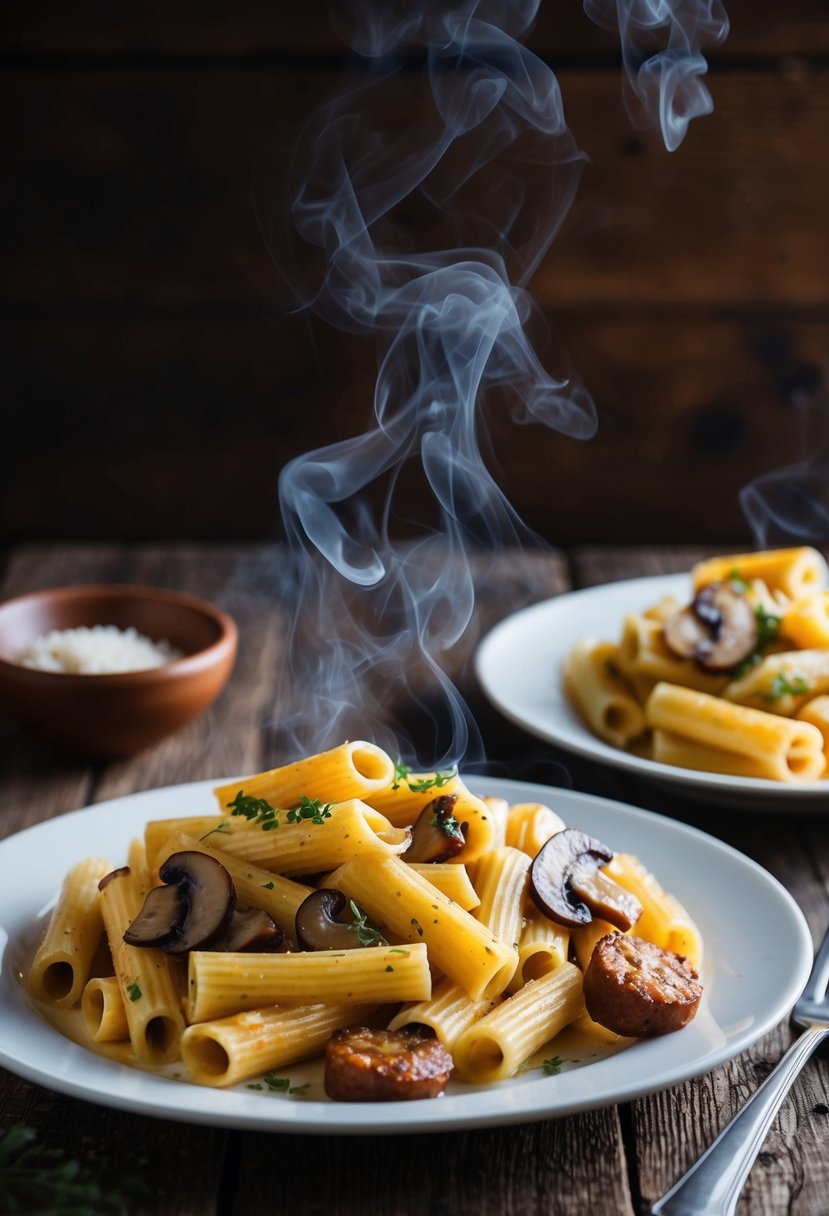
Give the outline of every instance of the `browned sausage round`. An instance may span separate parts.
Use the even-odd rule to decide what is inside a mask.
[[[326,1043],[324,1083],[325,1091],[330,1098],[341,1101],[387,1101],[437,1097],[443,1092],[453,1067],[452,1057],[431,1032],[421,1028],[414,1028],[396,1032],[356,1026],[334,1031]]]
[[[698,975],[685,957],[665,950],[640,938],[628,935],[608,934],[596,944],[584,976],[584,995],[588,1013],[597,1022],[619,1035],[640,1037],[666,1034],[682,1028],[695,1016],[703,991]]]

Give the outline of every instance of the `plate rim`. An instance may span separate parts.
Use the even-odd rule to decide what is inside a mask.
[[[808,975],[812,961],[812,939],[802,911],[781,882],[739,850],[693,826],[626,803],[589,794],[510,779],[469,776],[467,784],[483,793],[514,795],[514,801],[559,799],[577,806],[596,806],[598,814],[638,821],[641,826],[657,826],[657,844],[660,831],[695,840],[736,866],[788,912],[787,948],[794,979],[781,991],[777,983],[761,1018],[717,1047],[657,1076],[643,1085],[636,1067],[627,1068],[628,1079],[599,1097],[588,1089],[583,1098],[570,1100],[562,1108],[539,1097],[549,1078],[533,1079],[509,1091],[510,1081],[494,1087],[470,1087],[470,1092],[446,1097],[436,1102],[344,1105],[308,1099],[279,1101],[232,1090],[219,1090],[148,1074],[103,1058],[66,1039],[39,1014],[14,976],[5,957],[9,939],[4,925],[9,899],[7,892],[0,895],[0,1063],[18,1076],[69,1096],[103,1106],[174,1121],[251,1130],[316,1134],[409,1134],[503,1126],[560,1117],[634,1100],[709,1072],[744,1051],[787,1015]],[[85,816],[91,823],[127,803],[138,816],[143,804],[177,795],[194,796],[211,790],[222,778],[161,787],[93,804],[34,825],[0,841],[0,853],[18,850],[53,832],[69,831]],[[20,1061],[3,1040],[22,1007],[30,1020],[23,1027],[34,1036],[34,1045]],[[80,1052],[78,1068],[64,1075],[49,1068],[50,1048],[71,1057]],[[645,1041],[591,1067],[597,1068],[649,1046]],[[107,1077],[113,1084],[105,1089],[86,1080],[84,1072],[91,1070],[93,1077]],[[46,1035],[46,1056],[37,1053]],[[124,827],[126,838],[137,829]],[[507,1100],[499,1105],[498,1093]],[[141,1096],[146,1085],[150,1096]],[[481,1104],[482,1094],[491,1100]]]
[[[480,686],[490,703],[506,718],[531,735],[573,754],[606,764],[654,784],[681,788],[686,795],[705,791],[718,793],[736,807],[754,797],[765,803],[795,805],[808,814],[822,807],[816,805],[829,799],[829,778],[806,784],[776,782],[768,778],[747,778],[680,768],[634,755],[614,747],[590,733],[589,729],[574,716],[574,725],[563,731],[541,725],[518,710],[504,698],[492,676],[492,668],[500,648],[504,648],[527,621],[567,611],[567,607],[580,598],[600,600],[614,591],[626,592],[651,587],[658,593],[666,594],[683,586],[690,590],[688,574],[675,573],[617,580],[567,592],[542,600],[511,613],[500,621],[481,639],[474,656],[474,670]],[[560,667],[551,674],[551,682],[560,676]]]

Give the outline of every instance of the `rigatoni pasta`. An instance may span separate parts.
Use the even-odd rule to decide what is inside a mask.
[[[723,556],[698,563],[691,571],[694,597],[684,606],[665,598],[621,620],[618,646],[589,637],[579,639],[567,657],[562,674],[563,688],[587,725],[601,739],[662,764],[734,776],[805,785],[829,776],[829,751],[825,744],[819,699],[829,694],[829,571],[822,555],[810,547]],[[586,657],[605,654],[610,675],[601,677],[606,701],[616,672],[642,713],[643,727],[635,737],[608,727],[595,688],[598,680]]]
[[[478,798],[454,771],[415,774],[367,745],[349,746],[219,788],[217,796],[227,813],[155,820],[129,845],[127,867],[91,860],[73,867],[28,975],[33,996],[56,1007],[79,1006],[89,1044],[145,1068],[184,1067],[191,1081],[214,1087],[246,1083],[272,1070],[320,1054],[332,1033],[365,1021],[390,1033],[428,1028],[454,1057],[461,1082],[486,1083],[513,1075],[532,1052],[577,1020],[599,1044],[608,1031],[589,1028],[581,984],[590,936],[550,919],[533,896],[532,869],[538,851],[567,827],[551,805]],[[653,940],[672,941],[700,954],[692,922],[636,861],[620,858],[608,879],[644,891],[645,925]],[[435,850],[407,861],[414,824],[424,823]],[[49,969],[62,964],[56,942],[77,962],[70,975]],[[386,780],[384,788],[354,791],[354,768],[363,782]],[[342,793],[341,801],[324,801],[319,789]],[[610,928],[596,921],[592,941]],[[280,805],[272,805],[262,791],[275,791]],[[109,944],[103,960],[95,950],[101,940]],[[444,838],[452,844],[444,861]]]

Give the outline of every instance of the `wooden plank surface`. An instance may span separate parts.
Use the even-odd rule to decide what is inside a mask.
[[[303,1213],[373,1211],[413,1216],[442,1212],[450,1216],[538,1216],[551,1211],[568,1216],[594,1211],[633,1216],[671,1184],[772,1066],[791,1036],[782,1025],[743,1056],[708,1076],[624,1107],[531,1126],[389,1141],[370,1138],[267,1136],[161,1122],[62,1098],[8,1075],[0,1089],[0,1126],[20,1121],[37,1128],[45,1144],[60,1147],[107,1178],[124,1158],[150,1191],[130,1208],[130,1216],[240,1214],[271,1207]],[[18,548],[4,565],[1,596],[66,581],[148,581],[207,595],[233,612],[242,629],[239,662],[227,690],[206,716],[148,752],[125,762],[93,766],[59,756],[24,739],[8,723],[0,727],[0,829],[4,834],[79,805],[143,788],[259,767],[269,761],[273,737],[268,727],[279,664],[284,661],[284,603],[279,597],[279,551],[269,546],[93,546]],[[711,805],[679,803],[663,792],[560,759],[559,783],[613,794],[700,825],[755,857],[795,893],[817,938],[829,918],[829,837],[822,820],[746,814]],[[829,1179],[829,1062],[821,1057],[810,1064],[769,1137],[738,1209],[740,1216],[823,1216]],[[568,566],[560,552],[508,553],[476,563],[481,618],[467,641],[470,648],[484,629],[523,602],[549,597],[574,585],[686,568],[702,553],[694,547],[607,549],[574,549]],[[552,755],[493,715],[482,723],[487,743],[504,774],[532,779],[551,774]],[[470,676],[463,652],[454,662],[465,688]],[[274,1154],[292,1167],[274,1176]]]
[[[251,201],[252,177],[256,178],[257,205],[265,217],[286,207],[287,165],[302,125],[328,96],[363,77],[300,67],[235,71],[211,66],[195,73],[130,69],[69,72],[8,71],[4,77],[5,104],[17,117],[6,138],[4,154],[13,167],[0,246],[7,267],[2,297],[11,304],[40,310],[79,305],[166,310],[223,305],[279,308],[278,277],[265,250]],[[796,72],[759,70],[711,75],[715,113],[693,125],[682,148],[673,156],[631,129],[616,72],[566,69],[558,73],[567,119],[589,160],[571,216],[533,280],[533,293],[544,312],[633,306],[728,308],[781,304],[827,309],[828,236],[825,221],[825,176],[821,168],[829,120],[829,72],[818,67]],[[422,138],[411,116],[431,114],[434,108],[419,72],[389,80],[380,94],[382,111],[392,130],[410,128],[412,143]],[[445,248],[447,231],[410,208],[398,217],[420,249]],[[541,186],[529,176],[530,197]]]
[[[11,321],[6,327],[3,360],[8,380],[26,388],[8,399],[3,417],[9,441],[0,451],[0,515],[10,536],[230,539],[278,535],[277,475],[285,462],[322,444],[361,436],[370,425],[377,358],[371,341],[310,330],[302,319],[128,318]],[[540,426],[517,426],[512,401],[495,402],[480,414],[492,430],[490,469],[521,517],[551,543],[691,540],[704,534],[712,544],[750,535],[738,498],[740,488],[774,468],[797,464],[808,450],[808,436],[823,406],[815,390],[829,337],[829,321],[794,322],[790,316],[704,319],[681,314],[641,319],[571,313],[563,318],[561,338],[570,362],[596,399],[599,431],[588,441],[570,440]],[[395,526],[404,535],[407,518],[429,519],[429,506],[414,473],[403,485]],[[555,343],[541,352],[552,371],[563,365]],[[32,485],[49,486],[49,494],[30,493]]]
[[[143,0],[116,14],[103,0],[81,0],[70,7],[45,0],[10,0],[4,7],[4,44],[7,53],[113,54],[264,55],[271,53],[314,54],[341,53],[345,44],[331,26],[330,6],[322,0],[314,0],[301,6],[275,5],[264,0],[245,0],[231,7],[216,0],[184,0],[172,7],[155,0]],[[819,54],[829,52],[829,39],[822,0],[795,0],[783,7],[770,0],[728,0],[725,5],[731,24],[730,34],[721,48],[712,48],[712,56]],[[618,35],[604,31],[586,17],[578,0],[566,5],[542,0],[528,44],[542,55],[613,53],[618,50]]]

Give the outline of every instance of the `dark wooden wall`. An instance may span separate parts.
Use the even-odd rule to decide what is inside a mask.
[[[375,363],[372,345],[288,314],[251,205],[251,175],[265,156],[289,147],[301,123],[342,78],[346,57],[319,3],[138,0],[124,5],[96,0],[7,0],[2,10],[3,161],[2,426],[0,433],[0,539],[272,537],[279,530],[275,480],[284,461],[322,441],[362,432],[369,415]],[[587,444],[497,422],[495,442],[503,488],[527,521],[551,541],[729,541],[749,534],[736,497],[741,486],[766,471],[802,459],[804,428],[819,409],[829,342],[829,11],[826,0],[726,0],[733,31],[710,61],[714,115],[697,121],[675,154],[631,127],[622,105],[618,47],[582,15],[578,0],[544,0],[531,45],[556,67],[571,128],[591,160],[570,218],[531,286],[600,407],[600,433]]]

